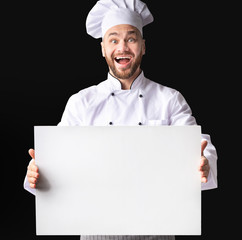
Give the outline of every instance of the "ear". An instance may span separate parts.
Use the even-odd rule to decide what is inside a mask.
[[[145,55],[146,49],[145,43],[145,39],[142,39],[142,55]]]
[[[104,44],[105,43],[101,42],[101,46],[102,56],[105,57],[105,53]]]

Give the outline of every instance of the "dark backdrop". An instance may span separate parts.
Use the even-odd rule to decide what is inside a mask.
[[[35,232],[35,201],[33,196],[24,190],[22,186],[29,160],[28,149],[34,146],[33,135],[33,125],[56,125],[60,121],[66,102],[71,95],[86,87],[97,84],[106,79],[108,69],[105,60],[101,55],[100,40],[95,40],[86,34],[85,25],[86,16],[96,0],[79,2],[65,1],[56,3],[42,2],[25,4],[21,2],[2,6],[1,47],[2,68],[1,73],[1,124],[2,130],[1,153],[2,157],[1,172],[3,190],[1,219],[3,223],[1,227],[1,235],[6,239],[20,238],[25,239],[78,239],[78,237],[36,237]],[[176,2],[166,3],[155,1],[146,1],[156,21],[144,28],[144,37],[146,41],[146,54],[143,59],[142,67],[146,77],[167,86],[177,89],[184,95],[204,133],[210,134],[219,156],[218,167],[219,189],[202,192],[202,236],[180,236],[176,239],[219,239],[235,232],[234,217],[236,212],[231,209],[234,205],[237,197],[232,186],[228,181],[232,176],[228,163],[232,156],[228,148],[228,140],[226,126],[233,110],[228,101],[228,92],[230,100],[233,96],[233,83],[228,81],[228,73],[223,63],[226,50],[224,49],[225,37],[224,27],[227,21],[226,8],[220,5],[200,2],[195,4]]]

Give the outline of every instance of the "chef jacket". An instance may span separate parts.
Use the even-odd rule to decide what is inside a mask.
[[[150,125],[148,126],[175,125],[196,125],[196,121],[192,114],[191,109],[180,92],[152,81],[146,78],[142,71],[139,76],[134,80],[129,90],[122,90],[121,82],[109,73],[107,79],[96,86],[92,86],[80,91],[69,98],[62,117],[61,121],[57,126],[111,126],[109,127],[122,125],[137,126]],[[217,168],[216,164],[217,158],[216,150],[212,144],[209,135],[202,134],[202,139],[207,140],[208,144],[204,152],[204,156],[209,160],[210,170],[207,183],[202,183],[202,190],[217,188]],[[25,189],[35,194],[35,189],[31,189],[26,177],[24,185]],[[173,236],[167,237],[163,236],[159,238],[154,239],[173,239]]]

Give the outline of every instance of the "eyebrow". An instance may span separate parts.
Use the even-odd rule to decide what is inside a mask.
[[[121,35],[117,32],[112,32],[110,33],[109,33],[108,37],[112,36],[116,36]],[[137,37],[137,32],[133,30],[130,31],[129,32],[128,30],[127,35],[130,35],[135,34]]]
[[[116,32],[111,32],[113,33],[109,33],[108,36],[108,37],[113,36],[115,36],[119,34]]]

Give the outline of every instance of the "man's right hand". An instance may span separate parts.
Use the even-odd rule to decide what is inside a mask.
[[[30,149],[29,151],[29,155],[33,158],[32,159],[29,164],[27,170],[27,178],[31,188],[36,188],[37,179],[39,178],[39,174],[38,172],[39,170],[36,164],[35,163],[35,153],[34,149]]]

